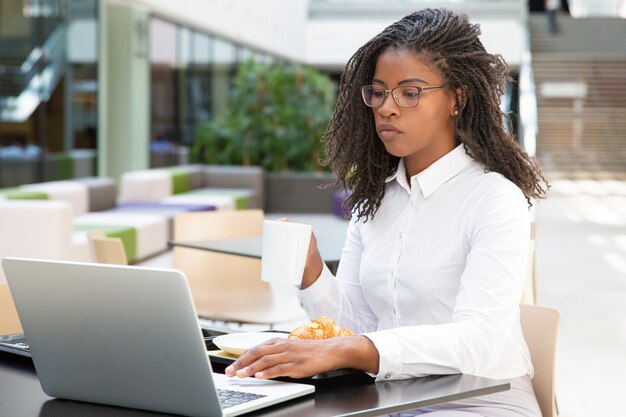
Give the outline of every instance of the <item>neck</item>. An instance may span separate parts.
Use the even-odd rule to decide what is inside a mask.
[[[450,145],[441,147],[434,152],[430,152],[427,154],[411,155],[404,158],[407,179],[410,185],[410,178],[422,172],[434,163],[457,147],[460,142],[456,141]]]

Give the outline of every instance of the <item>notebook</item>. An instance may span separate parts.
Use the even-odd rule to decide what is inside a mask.
[[[311,393],[315,390],[312,385],[281,381],[231,378],[212,372],[186,278],[179,270],[12,258],[5,258],[2,263],[42,388],[47,395],[60,398],[193,416],[235,416]],[[222,406],[219,397],[235,392]]]

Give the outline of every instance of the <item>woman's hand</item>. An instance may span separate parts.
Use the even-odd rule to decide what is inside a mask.
[[[349,336],[318,340],[303,340],[292,338],[286,339],[276,338],[247,350],[239,359],[226,368],[225,372],[227,376],[248,377],[253,376],[260,379],[274,378],[284,376],[295,378],[303,378],[327,371],[346,368],[360,369],[368,372],[377,373],[379,357],[377,350],[371,341],[364,336]]]

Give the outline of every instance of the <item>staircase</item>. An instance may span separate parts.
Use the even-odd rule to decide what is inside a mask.
[[[566,178],[609,178],[626,179],[626,20],[607,18],[573,19],[563,15],[559,16],[559,34],[553,35],[548,32],[545,15],[530,15],[529,20],[532,58],[536,89],[538,119],[537,154],[546,172]]]
[[[41,101],[47,101],[65,71],[66,39],[66,26],[61,19],[51,19],[42,23],[40,30],[43,41],[40,45],[31,37],[15,38],[0,38],[0,122],[17,123],[24,123],[36,109]]]

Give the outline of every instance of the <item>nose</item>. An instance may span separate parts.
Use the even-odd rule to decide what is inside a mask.
[[[397,115],[399,112],[399,108],[394,100],[392,96],[393,92],[390,92],[385,98],[382,104],[378,106],[377,111],[382,117],[387,118],[391,117],[393,115]]]

